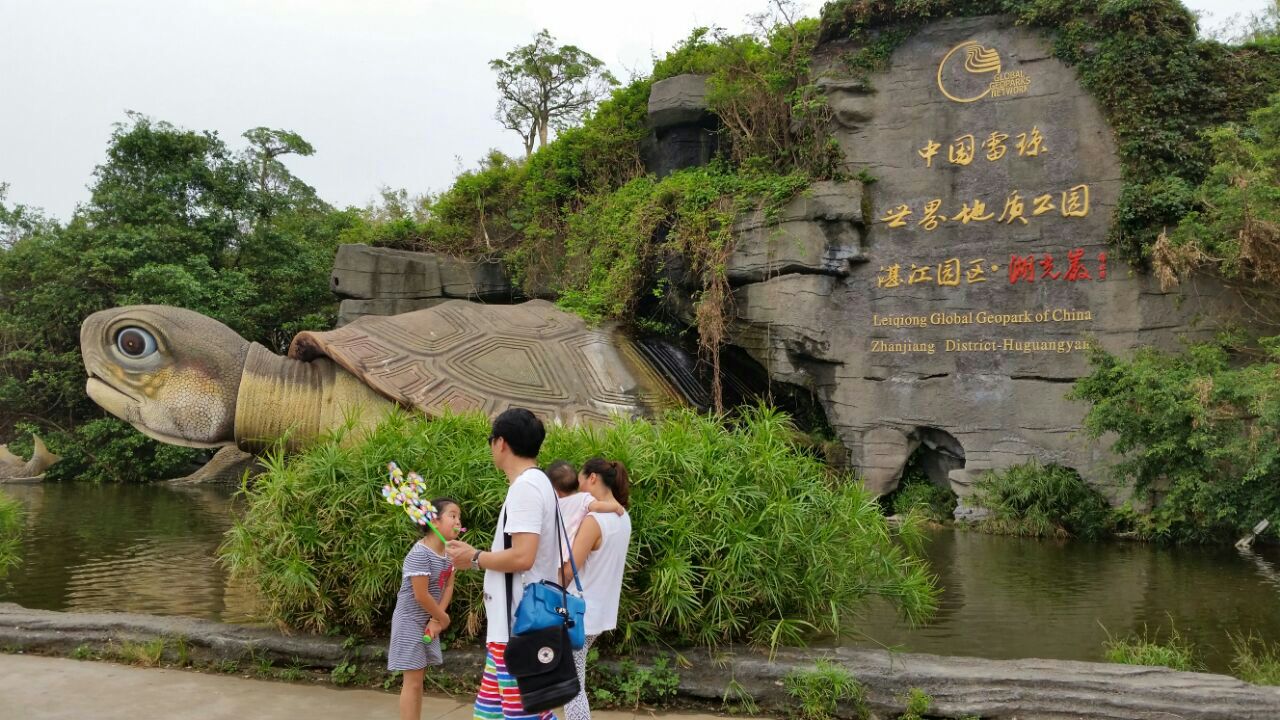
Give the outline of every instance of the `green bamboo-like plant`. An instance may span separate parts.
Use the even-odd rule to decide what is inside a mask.
[[[23,525],[22,505],[15,499],[0,492],[0,578],[5,577],[11,569],[20,563],[20,542]]]
[[[898,533],[887,526],[874,500],[851,475],[835,472],[793,443],[794,429],[783,413],[759,408],[732,423],[682,410],[653,421],[621,420],[609,428],[551,428],[540,458],[544,464],[561,457],[577,464],[594,455],[622,461],[632,476],[632,538],[617,630],[605,638],[618,646],[663,643],[679,646],[711,646],[734,641],[774,647],[846,630],[842,623],[869,595],[886,597],[914,622],[929,616],[936,603],[935,579]],[[459,500],[471,544],[488,548],[507,482],[492,465],[487,444],[488,421],[476,415],[447,415],[433,420],[396,414],[363,441],[344,444],[338,435],[294,456],[271,455],[266,474],[245,490],[247,513],[229,532],[221,553],[231,569],[256,583],[265,616],[286,625],[312,630],[371,631],[387,623],[400,580],[398,567],[418,532],[402,511],[384,502],[380,494],[387,460],[417,471],[427,480],[430,496],[447,495]],[[464,636],[477,634],[483,620],[479,574],[459,573],[451,615]]]

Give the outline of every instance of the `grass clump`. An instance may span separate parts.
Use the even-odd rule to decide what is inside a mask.
[[[1144,623],[1142,633],[1135,632],[1125,637],[1113,638],[1108,631],[1108,638],[1104,643],[1104,659],[1108,662],[1133,665],[1160,666],[1182,671],[1194,671],[1203,670],[1204,666],[1197,657],[1193,644],[1171,625],[1168,638],[1161,640],[1159,628],[1150,632]]]
[[[275,676],[279,679],[291,682],[297,682],[309,679],[309,675],[305,667],[300,661],[295,658],[291,664],[286,667],[279,670]],[[399,673],[397,671],[396,675],[398,680]]]
[[[92,647],[88,644],[80,644],[71,653],[71,658],[78,660],[90,660],[97,659],[97,655]]]
[[[616,631],[606,637],[611,645],[713,646],[734,641],[766,646],[797,644],[817,633],[838,633],[842,619],[870,596],[888,597],[910,621],[926,618],[935,606],[937,589],[923,562],[905,551],[872,498],[851,476],[835,472],[794,445],[790,420],[774,410],[750,410],[734,425],[689,411],[674,412],[656,421],[622,420],[608,428],[551,428],[541,456],[544,462],[563,457],[579,462],[596,454],[626,463],[634,482],[631,511],[633,532]],[[229,532],[220,554],[235,572],[256,583],[266,616],[288,626],[317,631],[369,631],[386,625],[393,607],[401,560],[418,533],[400,510],[384,502],[380,494],[386,461],[422,473],[432,493],[459,499],[471,544],[487,548],[507,483],[492,465],[486,439],[490,424],[480,415],[453,415],[432,419],[396,414],[360,443],[344,445],[336,436],[288,459],[276,454],[247,496],[246,514]],[[479,573],[461,573],[455,586],[452,632],[473,636],[484,626]]]
[[[1234,655],[1231,664],[1232,674],[1247,682],[1262,685],[1280,685],[1280,643],[1268,643],[1262,638],[1250,632],[1249,636],[1231,634],[1230,639]]]
[[[114,654],[121,661],[146,667],[156,667],[160,665],[163,659],[166,643],[164,638],[154,638],[148,641],[137,643],[129,641],[122,642],[119,648]]]
[[[818,659],[813,670],[794,670],[784,678],[784,687],[789,697],[799,704],[795,715],[802,720],[832,720],[841,705],[851,708],[856,718],[867,718],[866,689],[842,666],[824,659]]]
[[[359,666],[356,661],[349,659],[345,659],[333,668],[330,673],[330,679],[335,685],[342,686],[360,684],[360,675]]]
[[[20,541],[23,528],[23,512],[21,504],[15,499],[0,492],[0,578],[4,577],[21,562],[20,547]]]
[[[932,697],[923,690],[919,688],[910,688],[908,692],[903,699],[905,706],[905,711],[897,720],[923,720],[925,715],[928,713],[932,705]]]
[[[974,504],[989,510],[992,514],[979,524],[979,528],[992,533],[1036,537],[1079,537],[1085,539],[1098,539],[1109,531],[1111,524],[1111,511],[1105,499],[1073,470],[1059,466],[1031,462],[998,472],[986,473],[975,485]]]
[[[642,705],[655,706],[668,703],[678,689],[680,677],[670,666],[670,659],[658,656],[650,667],[641,666],[631,660],[622,660],[615,670],[607,671],[600,669],[597,661],[599,652],[593,648],[588,661],[588,667],[593,676],[588,684],[591,689],[593,702],[602,707],[626,708],[637,711]]]

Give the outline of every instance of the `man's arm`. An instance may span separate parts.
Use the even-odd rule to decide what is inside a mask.
[[[497,551],[481,551],[479,557],[479,568],[501,572],[523,572],[532,568],[536,557],[539,540],[539,535],[534,533],[513,533],[511,547]],[[448,543],[447,551],[457,569],[474,568],[473,561],[477,551],[470,545],[461,541],[453,540]]]

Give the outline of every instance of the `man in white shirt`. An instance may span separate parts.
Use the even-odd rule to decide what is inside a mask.
[[[447,551],[456,569],[485,569],[484,600],[487,623],[487,657],[474,711],[476,720],[555,720],[554,712],[530,714],[524,712],[515,678],[507,672],[504,657],[510,635],[511,615],[523,594],[524,584],[549,580],[557,582],[560,560],[555,540],[557,498],[548,478],[537,466],[536,459],[545,436],[543,423],[527,409],[511,408],[494,419],[489,441],[494,463],[508,478],[509,488],[501,510],[490,551],[479,550],[457,539],[448,543]],[[512,596],[508,606],[506,576],[512,574]],[[505,547],[504,534],[510,535],[510,547]]]

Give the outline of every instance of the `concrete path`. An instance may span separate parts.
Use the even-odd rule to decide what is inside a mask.
[[[340,689],[323,685],[272,681],[171,669],[140,668],[104,662],[26,655],[0,654],[0,720],[135,720],[145,718],[220,720],[345,720],[371,718],[397,719],[398,694],[366,689]],[[422,720],[470,720],[473,711],[469,699],[426,695],[423,704]],[[637,720],[637,714],[629,712],[601,712],[592,714],[600,720]],[[667,713],[662,716],[684,720],[710,720],[715,716]]]

